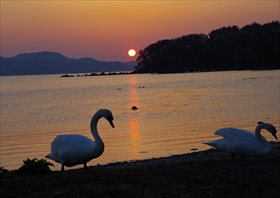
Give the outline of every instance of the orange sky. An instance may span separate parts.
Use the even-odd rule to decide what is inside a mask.
[[[148,45],[161,39],[173,38],[192,33],[208,33],[212,30],[224,26],[235,25],[242,26],[254,22],[254,21],[262,24],[274,20],[279,20],[279,0],[261,0],[255,1],[251,0],[197,1],[72,1],[55,1],[1,0],[1,56],[13,56],[19,53],[25,52],[44,51],[56,51],[70,57],[90,57],[102,60],[135,60],[135,58],[128,57],[127,52],[129,48],[142,49]]]

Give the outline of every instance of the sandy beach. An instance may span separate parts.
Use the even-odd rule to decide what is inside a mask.
[[[250,197],[277,197],[279,193],[280,179],[280,153],[278,148],[271,156],[259,158],[242,158],[240,157],[232,158],[229,154],[210,149],[210,150],[181,155],[175,155],[170,157],[128,162],[114,163],[106,165],[90,167],[86,170],[82,169],[69,170],[62,173],[57,171],[42,175],[30,176],[19,175],[7,176],[1,178],[1,197],[109,197]]]

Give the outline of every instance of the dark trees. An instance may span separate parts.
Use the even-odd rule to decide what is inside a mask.
[[[227,70],[258,69],[279,69],[280,65],[278,55],[280,48],[279,22],[277,21],[262,25],[255,23],[245,26],[240,29],[236,26],[223,27],[212,31],[207,35],[201,34],[193,34],[184,36],[174,39],[166,40],[162,40],[148,46],[144,50],[140,50],[139,55],[137,59],[138,63],[136,67],[136,72],[163,73],[175,72],[200,71]]]

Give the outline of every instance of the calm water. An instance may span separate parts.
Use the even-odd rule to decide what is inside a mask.
[[[89,128],[89,122],[93,114],[100,108],[109,108],[113,113],[115,118],[114,122],[116,127],[112,129],[105,119],[99,121],[99,132],[105,143],[105,153],[99,158],[91,161],[88,165],[100,164],[128,160],[132,160],[166,156],[190,152],[192,148],[203,150],[209,148],[201,142],[218,138],[213,135],[215,130],[222,127],[236,127],[243,128],[253,131],[257,121],[272,122],[280,131],[280,106],[279,102],[280,70],[272,71],[248,71],[226,72],[193,73],[189,74],[135,75],[61,78],[57,75],[27,76],[1,77],[1,165],[9,169],[17,168],[22,164],[22,160],[28,158],[43,158],[50,150],[50,143],[58,134],[77,133],[92,137]],[[140,108],[136,111],[129,109],[134,105]],[[55,168],[60,169],[59,165],[55,163]],[[272,139],[268,134],[267,138]]]

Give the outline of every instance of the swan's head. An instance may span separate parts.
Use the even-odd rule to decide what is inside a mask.
[[[262,122],[258,122],[258,126],[259,125],[263,126],[261,127],[265,129],[272,134],[275,139],[278,140],[277,136],[276,135],[277,131],[275,127],[271,124]]]
[[[107,109],[101,109],[97,111],[96,114],[101,117],[103,117],[109,122],[112,127],[113,129],[114,127],[113,119],[114,121],[113,115],[111,111]]]

